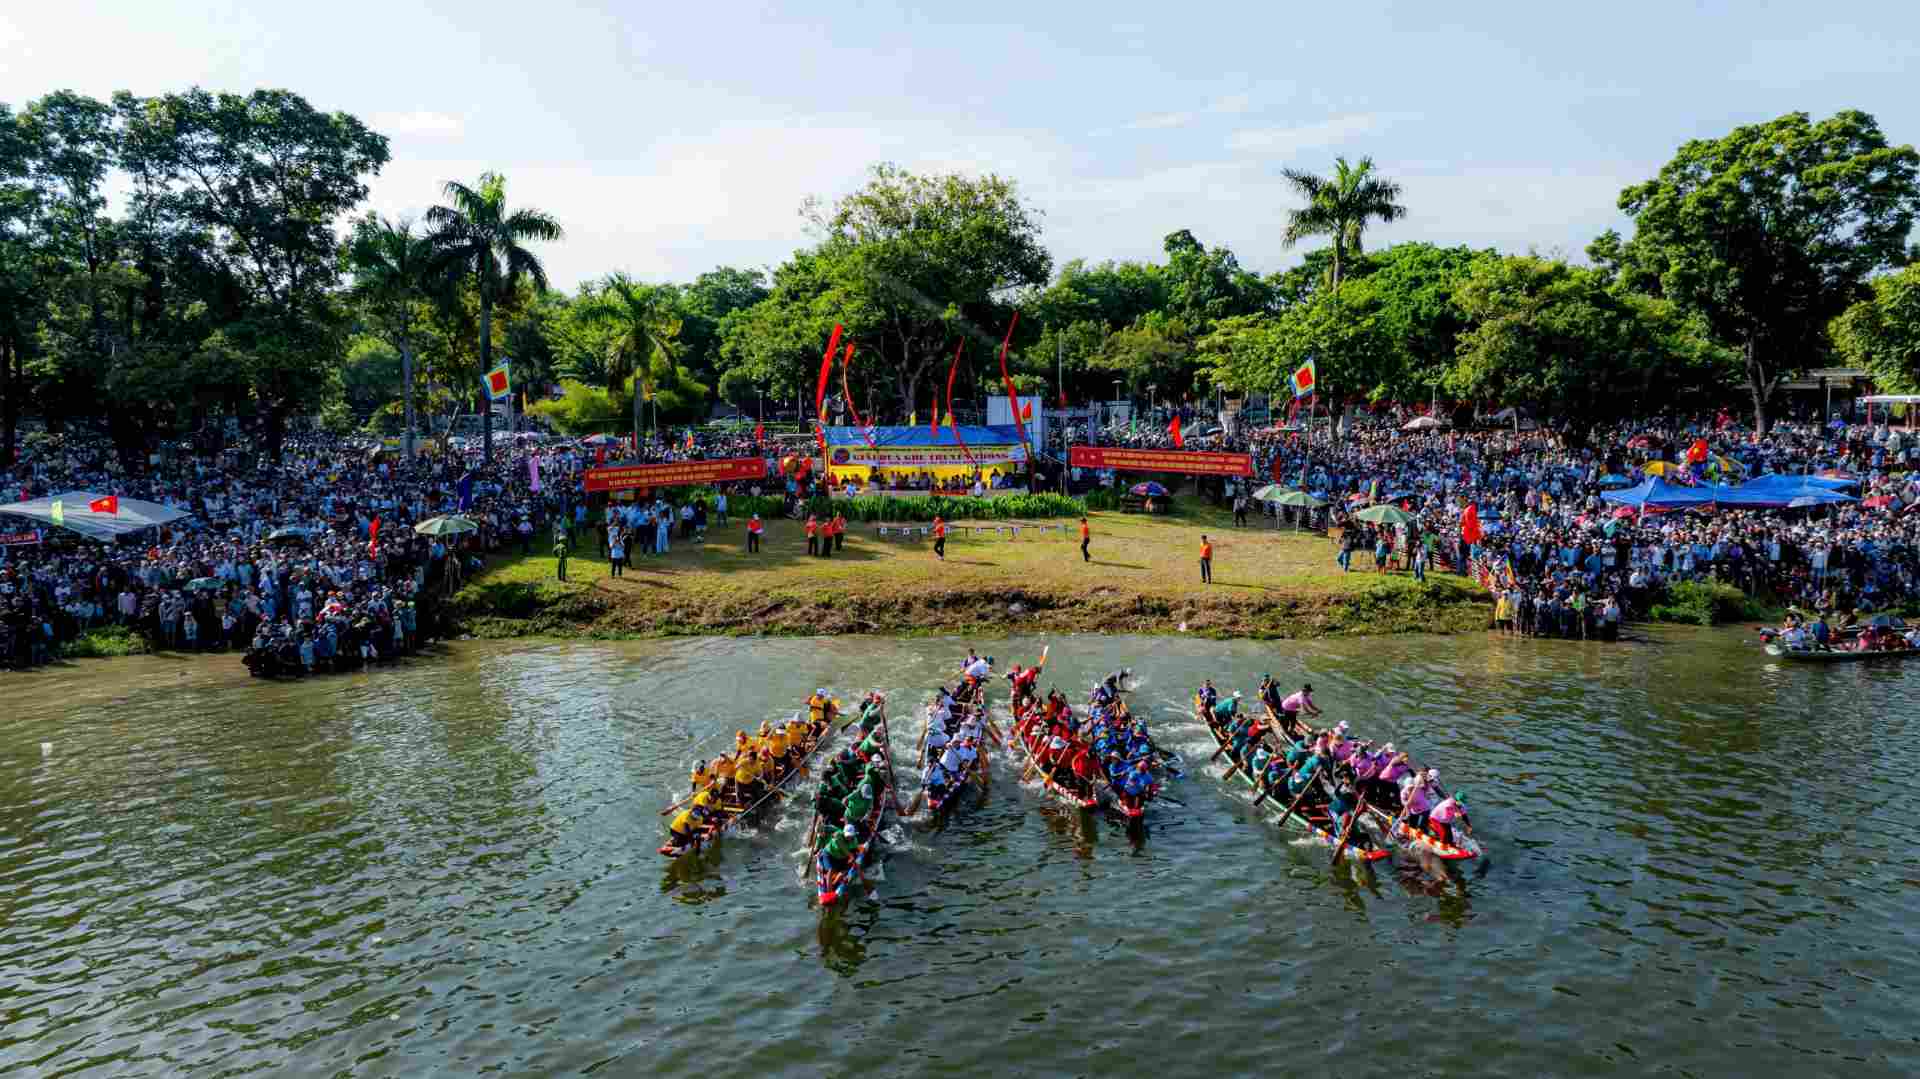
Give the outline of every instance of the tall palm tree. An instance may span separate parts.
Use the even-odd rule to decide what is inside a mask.
[[[541,292],[549,285],[543,265],[523,244],[527,242],[560,240],[565,233],[556,219],[541,210],[526,208],[510,210],[506,203],[504,176],[486,171],[473,187],[451,180],[443,188],[450,205],[436,206],[426,211],[441,268],[452,277],[473,276],[480,307],[479,338],[480,367],[483,373],[492,367],[491,318],[493,305],[525,277]],[[483,436],[486,455],[491,460],[492,411],[490,401],[483,413]]]
[[[654,389],[653,362],[657,355],[672,363],[674,358],[671,342],[678,333],[682,322],[672,308],[672,298],[668,290],[637,283],[624,273],[611,273],[591,300],[580,310],[580,320],[586,325],[611,329],[615,332],[606,355],[606,375],[609,391],[617,391],[630,376],[634,381],[633,398],[635,447],[640,446],[641,406],[643,397],[650,397]]]
[[[1362,254],[1362,235],[1371,219],[1387,223],[1403,218],[1408,210],[1396,201],[1403,192],[1399,184],[1374,175],[1374,163],[1369,156],[1352,165],[1343,157],[1338,157],[1333,177],[1325,178],[1292,169],[1283,170],[1285,178],[1306,201],[1306,207],[1291,211],[1283,245],[1290,247],[1308,236],[1325,235],[1332,237],[1331,288],[1337,292],[1347,254]]]
[[[410,219],[390,220],[372,212],[355,223],[346,253],[353,278],[352,296],[369,312],[401,355],[403,371],[404,426],[403,455],[408,461],[414,457],[416,425],[414,398],[415,333],[420,316],[418,305],[430,296],[437,282],[434,238],[416,232]]]

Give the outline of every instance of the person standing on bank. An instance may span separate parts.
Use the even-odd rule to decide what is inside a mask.
[[[835,550],[839,551],[844,550],[844,537],[846,529],[846,520],[843,513],[836,511],[832,524]]]
[[[807,554],[812,555],[819,555],[819,543],[818,534],[819,524],[816,516],[810,514],[805,524],[805,532],[807,539]]]
[[[945,548],[946,526],[942,518],[936,515],[933,522],[932,529],[934,540],[934,552],[937,558],[943,561]]]
[[[567,565],[569,554],[569,548],[567,542],[563,539],[556,539],[552,549],[557,561],[557,579],[562,582],[567,581]]]
[[[758,513],[752,515],[747,525],[747,553],[756,553],[760,550],[763,526]]]
[[[1090,562],[1089,546],[1090,542],[1090,529],[1087,517],[1081,517],[1080,522],[1080,548],[1083,558],[1083,562]]]
[[[615,577],[622,576],[623,561],[626,554],[626,536],[617,525],[611,527],[609,531],[609,558],[610,576]]]
[[[1204,533],[1201,537],[1200,559],[1201,579],[1203,583],[1212,583],[1211,567],[1213,548],[1211,542]]]

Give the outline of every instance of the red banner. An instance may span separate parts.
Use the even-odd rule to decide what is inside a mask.
[[[40,540],[39,533],[34,531],[16,532],[0,533],[0,546],[25,545],[38,544]]]
[[[695,485],[705,483],[760,479],[767,475],[766,459],[755,457],[731,459],[697,460],[653,464],[591,468],[584,471],[585,491],[596,492],[660,486]]]
[[[1124,471],[1253,477],[1254,469],[1251,454],[1078,446],[1069,447],[1069,465],[1080,468],[1107,468]]]

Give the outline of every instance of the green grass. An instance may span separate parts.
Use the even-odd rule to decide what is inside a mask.
[[[148,653],[145,640],[126,627],[110,626],[85,631],[63,646],[60,651],[63,658],[115,658]]]
[[[1744,621],[1764,621],[1774,617],[1777,612],[1732,585],[1709,582],[1679,582],[1668,588],[1668,602],[1653,605],[1649,613],[1654,621],[1709,626]]]
[[[1325,537],[1283,529],[1231,527],[1231,514],[1193,502],[1182,519],[1113,513],[1092,514],[1092,563],[1080,560],[1076,520],[1050,521],[1064,531],[1040,532],[1020,521],[1021,535],[952,532],[944,562],[933,557],[931,539],[879,538],[873,525],[850,525],[845,549],[830,560],[807,556],[802,525],[784,519],[768,521],[761,554],[746,554],[743,524],[710,530],[706,544],[679,544],[666,557],[639,557],[623,577],[612,578],[592,533],[578,535],[567,582],[559,582],[551,553],[501,558],[455,597],[455,611],[477,635],[506,636],[533,633],[609,636],[685,633],[949,633],[987,629],[1117,632],[1189,632],[1218,636],[1292,637],[1485,628],[1487,613],[1481,590],[1465,578],[1431,572],[1423,585],[1404,573],[1340,572],[1333,561],[1337,547]],[[1214,544],[1214,584],[1199,583],[1198,554],[1202,533]]]

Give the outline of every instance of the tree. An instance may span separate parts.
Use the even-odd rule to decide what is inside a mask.
[[[392,221],[372,212],[355,224],[347,252],[353,278],[353,295],[370,320],[399,353],[401,364],[401,385],[404,402],[403,457],[411,461],[415,451],[414,363],[416,338],[423,305],[437,283],[435,246],[432,237],[414,231],[411,220]]]
[[[1920,157],[1912,146],[1891,146],[1871,115],[1846,110],[1816,124],[1803,112],[1740,128],[1719,139],[1688,141],[1654,179],[1622,191],[1618,206],[1635,220],[1635,234],[1628,243],[1606,234],[1589,251],[1625,287],[1647,290],[1704,319],[1715,339],[1737,351],[1754,405],[1756,428],[1766,431],[1768,402],[1782,380],[1824,349],[1828,324],[1865,294],[1864,281],[1877,269],[1904,264],[1920,198],[1915,176]]]
[[[597,292],[582,300],[578,318],[583,325],[607,331],[605,374],[609,392],[633,382],[633,434],[639,445],[642,401],[653,397],[662,375],[675,382],[673,343],[682,323],[673,310],[675,297],[670,288],[638,284],[623,272],[609,275]]]
[[[1283,170],[1288,183],[1307,201],[1304,207],[1291,211],[1283,242],[1287,248],[1310,236],[1323,235],[1331,237],[1332,258],[1329,283],[1335,291],[1341,286],[1343,264],[1348,256],[1362,254],[1362,236],[1370,221],[1377,219],[1386,224],[1405,217],[1407,209],[1396,201],[1401,196],[1400,184],[1373,175],[1374,163],[1369,156],[1352,165],[1339,156],[1334,176],[1326,178],[1291,169]]]
[[[1610,290],[1606,273],[1534,256],[1478,259],[1453,297],[1472,327],[1458,339],[1458,362],[1445,374],[1446,389],[1462,397],[1538,405],[1555,414],[1576,418],[1587,426],[1624,416],[1645,416],[1670,405],[1705,404],[1718,397],[1732,364],[1730,355],[1710,342],[1698,320],[1688,320],[1667,301]]]
[[[545,291],[548,283],[543,264],[524,244],[533,241],[555,241],[563,238],[563,229],[555,218],[535,208],[508,209],[504,176],[488,171],[472,186],[452,180],[443,189],[450,204],[431,207],[426,214],[439,255],[437,263],[443,271],[472,281],[479,301],[479,362],[482,372],[492,369],[492,318],[495,305],[523,279],[530,280],[537,291]],[[489,405],[483,412],[483,442],[486,455],[491,458],[492,410]]]
[[[1244,391],[1277,392],[1284,388],[1293,372],[1310,358],[1316,362],[1319,385],[1326,390],[1330,409],[1338,410],[1339,393],[1379,397],[1399,376],[1399,353],[1382,320],[1380,303],[1372,288],[1362,279],[1341,290],[1318,293],[1305,302],[1290,306],[1276,316],[1246,316],[1225,320],[1198,345],[1212,360],[1211,378],[1220,386]]]
[[[974,338],[977,349],[998,348],[1000,333],[988,330],[1011,315],[999,300],[1013,290],[1045,284],[1052,262],[1040,241],[1038,212],[1025,204],[1013,182],[991,174],[975,179],[956,174],[920,176],[884,163],[873,168],[867,185],[828,208],[810,199],[803,211],[825,238],[816,251],[829,313],[837,313],[860,344],[860,354],[892,375],[902,414],[912,410],[929,373],[946,368],[956,333]]]
[[[117,98],[142,169],[156,182],[134,196],[134,213],[169,218],[209,238],[218,263],[217,285],[234,316],[220,327],[222,352],[238,368],[260,413],[268,452],[278,459],[289,415],[317,403],[330,383],[327,375],[345,348],[345,317],[332,291],[339,278],[337,219],[366,197],[366,179],[389,161],[388,141],[345,113],[321,113],[296,94],[278,90],[214,95],[198,89],[151,99]]]
[[[1896,273],[1878,277],[1871,282],[1871,295],[1852,306],[1832,323],[1830,331],[1837,351],[1848,363],[1865,368],[1883,390],[1900,393],[1920,393],[1920,264],[1913,264]]]

